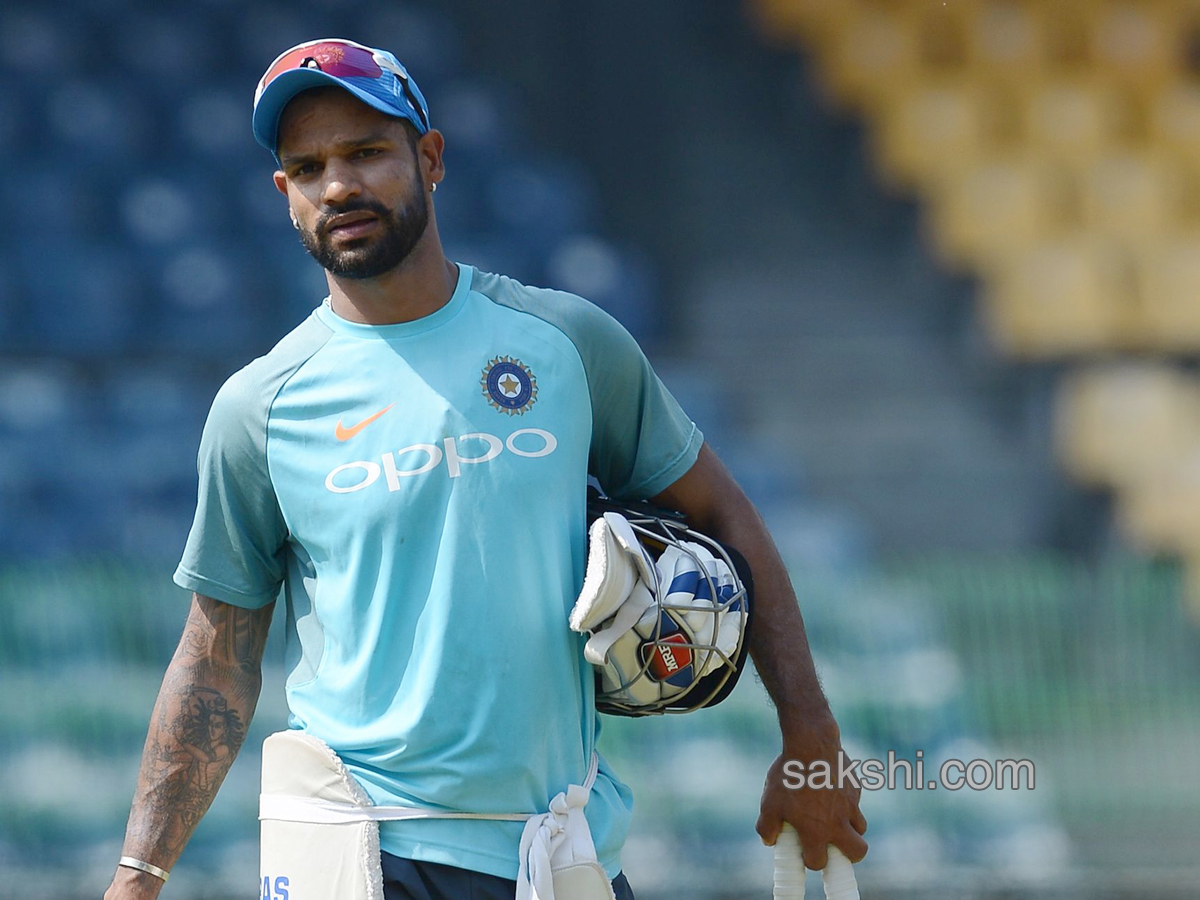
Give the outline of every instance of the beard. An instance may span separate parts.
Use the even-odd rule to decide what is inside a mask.
[[[313,232],[301,227],[299,231],[301,241],[308,252],[322,267],[335,276],[359,280],[377,277],[395,269],[405,261],[419,242],[428,225],[429,215],[427,199],[423,191],[417,190],[411,200],[391,213],[380,203],[370,200],[352,201],[344,206],[327,212],[320,217]],[[356,239],[341,248],[335,248],[327,232],[328,223],[338,215],[359,210],[372,212],[377,216],[383,233]]]

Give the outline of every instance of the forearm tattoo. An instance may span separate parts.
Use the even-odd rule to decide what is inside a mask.
[[[165,676],[150,724],[124,846],[126,853],[168,869],[174,862],[211,803],[244,740],[261,685],[261,660],[271,611],[242,609],[196,596],[178,648]]]

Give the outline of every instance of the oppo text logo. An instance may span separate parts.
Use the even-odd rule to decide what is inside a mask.
[[[399,490],[403,479],[426,474],[438,468],[444,463],[449,478],[460,477],[463,466],[488,463],[506,450],[518,456],[532,458],[548,456],[557,449],[557,440],[551,432],[535,428],[525,428],[512,432],[505,440],[493,434],[479,432],[444,438],[440,443],[417,443],[392,452],[384,452],[378,460],[362,460],[346,463],[335,468],[325,478],[325,488],[331,492],[341,494],[351,493],[367,488],[383,477],[390,492]]]

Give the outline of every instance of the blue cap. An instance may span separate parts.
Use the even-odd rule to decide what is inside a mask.
[[[383,113],[408,120],[422,136],[430,129],[428,106],[421,92],[404,67],[391,52],[368,47],[342,38],[327,38],[299,44],[279,55],[260,79],[255,95],[252,127],[256,140],[278,158],[277,141],[279,120],[285,105],[299,93],[310,88],[331,85],[341,87],[363,102]],[[276,73],[282,62],[284,68]]]

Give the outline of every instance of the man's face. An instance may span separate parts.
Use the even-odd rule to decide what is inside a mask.
[[[275,175],[276,186],[288,197],[302,242],[311,255],[331,274],[356,280],[377,277],[400,266],[418,244],[430,219],[422,164],[402,120],[378,112],[338,87],[307,90],[290,101],[280,119],[278,149],[282,167]]]

